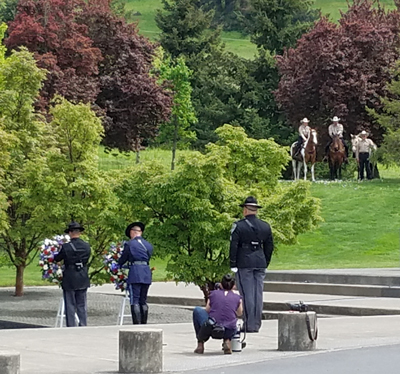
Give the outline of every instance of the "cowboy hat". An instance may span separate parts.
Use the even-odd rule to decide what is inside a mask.
[[[341,119],[336,116],[335,116],[332,118],[332,122],[336,122],[341,121],[339,120]]]
[[[143,233],[145,229],[145,225],[141,222],[134,222],[127,226],[127,227],[125,231],[126,236],[129,238],[130,238],[130,232],[132,228],[136,226],[140,228]]]
[[[304,123],[309,123],[310,122],[306,117],[304,118],[299,122]]]
[[[252,196],[248,196],[250,197],[247,197],[244,203],[239,205],[241,207],[249,206],[257,208],[262,208],[262,206],[258,205],[257,199]]]
[[[363,135],[368,136],[368,134],[364,129],[360,134],[361,137]]]
[[[68,234],[70,232],[74,230],[84,231],[84,228],[78,223],[74,221],[72,221],[64,231],[64,233]]]

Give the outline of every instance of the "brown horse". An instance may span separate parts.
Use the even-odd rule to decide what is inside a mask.
[[[311,129],[309,138],[305,141],[304,146],[299,153],[300,154],[295,155],[296,143],[293,143],[290,152],[292,159],[293,170],[294,176],[294,180],[298,180],[300,177],[300,171],[302,164],[304,169],[304,180],[308,179],[307,178],[307,164],[311,162],[311,173],[312,181],[315,181],[314,172],[314,167],[316,160],[316,153],[317,137],[317,133],[315,129]]]
[[[328,156],[330,171],[330,176],[332,180],[337,179],[341,179],[341,168],[345,158],[345,148],[341,140],[338,136],[334,136],[331,143],[329,147],[329,151]]]

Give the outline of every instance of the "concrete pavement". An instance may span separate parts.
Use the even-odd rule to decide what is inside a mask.
[[[13,348],[21,353],[21,374],[37,374],[58,373],[63,374],[82,373],[115,373],[118,369],[118,330],[123,329],[161,328],[163,332],[164,371],[172,373],[182,373],[196,370],[205,372],[210,368],[221,368],[224,372],[230,365],[239,365],[272,360],[276,361],[346,349],[400,344],[400,299],[392,298],[360,297],[293,293],[264,292],[264,305],[279,308],[284,307],[287,302],[297,302],[301,300],[315,308],[326,307],[321,311],[332,310],[341,311],[358,310],[361,314],[370,311],[399,314],[360,317],[348,316],[330,316],[330,318],[319,318],[319,334],[316,352],[277,352],[278,324],[276,320],[263,321],[263,326],[259,334],[249,334],[246,339],[248,346],[240,353],[236,353],[230,356],[222,354],[220,341],[212,340],[206,343],[206,351],[204,355],[196,355],[192,353],[196,343],[192,325],[190,308],[181,307],[185,305],[203,305],[203,296],[199,288],[193,285],[176,284],[171,282],[156,282],[150,287],[149,301],[159,303],[150,305],[149,326],[132,326],[129,317],[124,326],[115,326],[118,310],[124,294],[114,289],[113,285],[93,286],[89,291],[89,323],[94,325],[86,328],[56,329],[55,328],[0,330],[0,350]],[[55,314],[61,293],[58,287],[27,288],[25,298],[12,298],[12,289],[0,289],[0,319],[10,323],[23,318],[24,323],[33,323],[41,320],[45,326],[54,326]],[[392,272],[379,269],[376,273]],[[374,269],[363,270],[371,274]]]
[[[372,317],[340,317],[319,319],[319,335],[317,343],[317,351],[309,352],[277,352],[277,321],[264,321],[259,334],[248,334],[247,341],[248,345],[242,352],[223,356],[221,349],[221,341],[213,340],[207,343],[204,355],[196,355],[192,352],[196,345],[193,329],[191,323],[138,326],[118,326],[54,329],[2,330],[0,334],[0,350],[12,347],[21,353],[21,374],[31,374],[114,373],[118,371],[118,332],[120,328],[131,329],[162,328],[163,332],[163,342],[164,372],[181,373],[197,369],[206,372],[208,368],[214,368],[273,360],[280,360],[308,355],[313,355],[328,351],[387,345],[400,343],[400,316],[376,316]]]

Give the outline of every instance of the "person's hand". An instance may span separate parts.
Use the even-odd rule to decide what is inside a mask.
[[[237,267],[234,267],[230,269],[233,273],[237,273],[238,269]]]

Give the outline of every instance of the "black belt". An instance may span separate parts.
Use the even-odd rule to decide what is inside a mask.
[[[359,152],[359,154],[369,154],[369,152]]]
[[[131,264],[138,265],[148,265],[148,262],[144,261],[135,261]]]

